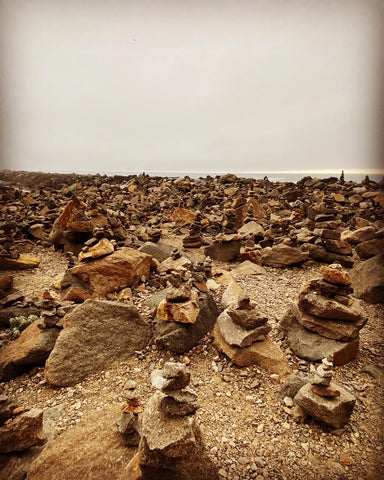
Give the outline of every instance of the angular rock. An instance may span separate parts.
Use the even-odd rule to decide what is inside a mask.
[[[273,267],[283,267],[296,264],[306,260],[309,256],[309,253],[306,251],[302,251],[298,248],[293,247],[283,244],[279,244],[272,247],[267,247],[263,249],[261,260],[261,264]]]
[[[217,324],[221,334],[229,345],[240,347],[246,347],[259,340],[265,340],[265,337],[272,328],[264,322],[264,324],[251,329],[245,329],[235,322],[225,309],[219,316],[217,320]]]
[[[160,241],[156,243],[152,242],[147,242],[138,249],[139,251],[150,255],[161,263],[169,257],[170,257],[172,251],[174,247],[170,245]]]
[[[231,274],[236,278],[240,276],[257,275],[265,274],[266,270],[260,265],[258,265],[249,260],[245,260],[233,269],[231,270]]]
[[[199,292],[199,306],[200,310],[195,323],[191,324],[185,324],[165,321],[156,318],[156,322],[154,339],[158,343],[162,345],[166,348],[177,353],[185,353],[195,346],[204,335],[211,331],[216,321],[218,314],[217,306],[213,297],[210,293]]]
[[[346,390],[331,381],[330,388],[340,391],[340,395],[333,398],[322,397],[316,394],[312,389],[312,385],[307,384],[302,387],[294,398],[294,402],[312,417],[319,422],[329,427],[338,429],[344,427],[348,422],[353,412],[356,400],[355,397]]]
[[[124,247],[103,258],[96,259],[69,269],[63,281],[65,285],[72,282],[71,277],[75,278],[85,290],[89,290],[92,296],[104,296],[109,293],[118,291],[122,285],[129,286],[134,286],[138,284],[142,277],[149,277],[151,265],[151,256],[129,247]]]
[[[45,374],[47,382],[55,386],[67,386],[75,384],[85,378],[90,374],[98,371],[110,365],[113,361],[131,356],[135,351],[140,350],[148,344],[151,338],[151,328],[141,316],[136,308],[116,302],[93,300],[87,300],[64,317],[64,328],[60,333],[53,350],[46,363]]]
[[[0,257],[0,270],[21,270],[37,268],[40,263],[40,259],[37,257],[29,254],[25,254],[21,253],[17,258]]]
[[[343,285],[351,285],[351,279],[348,272],[343,269],[340,264],[335,263],[327,266],[322,266],[320,270],[323,280],[334,284]]]
[[[363,315],[363,312],[358,301],[345,297],[348,305],[343,304],[333,299],[331,299],[315,292],[308,292],[302,290],[299,295],[298,302],[299,308],[305,312],[318,317],[333,320],[342,320],[352,322],[358,322]]]
[[[160,402],[159,409],[167,416],[184,416],[189,415],[195,412],[199,407],[198,399],[197,395],[191,388],[187,388],[174,392],[169,392],[167,396],[163,396]]]
[[[254,221],[250,221],[242,226],[237,232],[239,234],[243,236],[243,238],[248,237],[257,238],[259,239],[264,237],[265,233],[264,228],[259,224]]]
[[[204,248],[205,255],[215,260],[225,262],[229,262],[235,259],[240,256],[241,240],[242,236],[238,235],[218,235],[214,243]]]
[[[173,271],[177,271],[185,269],[189,270],[192,265],[192,261],[187,258],[183,256],[179,257],[174,259],[175,258],[170,257],[165,260],[158,266],[157,271],[160,274],[165,273],[169,273]]]
[[[373,239],[376,235],[376,230],[373,226],[369,226],[363,227],[353,231],[346,230],[342,233],[341,238],[344,241],[354,245]]]
[[[200,309],[199,308],[199,298],[198,294],[196,290],[192,290],[190,296],[191,296],[190,300],[177,302],[171,302],[166,299],[161,301],[158,307],[157,312],[157,317],[162,320],[170,322],[175,322],[182,323],[191,324],[195,323],[198,317]]]
[[[174,210],[171,217],[172,219],[177,225],[182,226],[189,225],[193,223],[195,221],[196,215],[193,211],[186,209],[178,207],[174,209]]]
[[[330,263],[328,264],[336,263],[340,263],[343,267],[347,268],[351,268],[354,262],[352,257],[347,255],[341,255],[336,253],[330,252],[324,247],[320,245],[315,245],[308,243],[302,244],[309,252],[310,258],[319,262]]]
[[[288,311],[280,322],[279,327],[285,331],[287,342],[292,351],[299,357],[306,360],[317,362],[329,356],[333,355],[333,362],[335,366],[343,365],[357,357],[359,348],[359,342],[358,338],[350,342],[344,342],[326,338],[308,330],[299,323],[291,311]]]
[[[268,321],[267,317],[255,309],[245,310],[235,310],[227,309],[227,313],[235,323],[248,330],[256,328],[263,325]]]
[[[350,273],[355,296],[369,303],[384,303],[384,255],[377,255],[355,266]]]
[[[102,410],[90,413],[78,424],[64,432],[48,445],[30,466],[27,476],[28,480],[50,480],[54,479],[67,480],[78,480],[83,479],[102,480],[118,478],[135,452],[137,448],[128,448],[117,433],[113,419],[119,414],[120,406],[115,404]]]
[[[102,257],[110,254],[114,252],[114,247],[112,243],[106,238],[102,238],[99,242],[85,251],[81,251],[78,256],[80,261],[83,262]]]
[[[256,342],[245,348],[234,347],[229,345],[221,334],[218,325],[215,325],[213,333],[214,337],[214,341],[213,344],[218,351],[226,354],[236,365],[243,366],[248,366],[256,364],[267,370],[284,377],[290,374],[291,370],[288,361],[279,347],[268,336],[264,341]]]
[[[25,450],[33,446],[43,444],[45,440],[43,429],[43,410],[34,408],[17,416],[10,422],[3,425],[0,429],[0,452],[1,454]]]
[[[43,325],[44,321],[40,319],[34,322],[25,329],[18,338],[5,348],[0,350],[0,381],[7,381],[18,376],[33,367],[43,365],[53,349],[60,330],[56,328],[40,329],[39,326]]]
[[[357,245],[356,244],[355,250],[357,254],[362,260],[366,259],[371,258],[384,252],[384,238],[376,238],[374,239],[368,240]]]
[[[228,286],[224,292],[222,296],[221,303],[224,308],[229,308],[234,310],[239,308],[240,303],[244,300],[244,298],[248,297],[244,291],[235,281],[231,281]]]

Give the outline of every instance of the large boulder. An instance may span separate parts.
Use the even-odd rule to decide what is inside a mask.
[[[47,382],[55,386],[66,386],[75,384],[91,374],[109,366],[113,361],[133,355],[135,351],[140,350],[148,344],[151,338],[151,328],[141,316],[136,307],[113,302],[89,299],[64,317],[64,328],[57,339],[56,344],[46,363],[45,374]]]
[[[52,328],[40,329],[39,326],[43,325],[43,320],[39,319],[34,322],[25,329],[18,338],[13,341],[10,345],[0,351],[0,381],[7,381],[18,376],[33,367],[43,365],[50,354],[54,346],[60,330],[56,328]]]
[[[96,480],[117,479],[135,452],[135,448],[130,448],[126,446],[116,431],[115,419],[121,411],[121,406],[114,404],[99,411],[95,411],[74,427],[64,432],[48,445],[30,466],[26,479],[31,480],[50,480],[54,479],[69,480],[91,479]]]
[[[350,273],[355,296],[369,303],[384,303],[384,255],[381,254],[371,258],[355,266]]]
[[[111,254],[76,266],[68,270],[62,282],[62,288],[64,289],[73,285],[83,290],[94,297],[101,297],[113,292],[120,290],[122,286],[128,287],[137,285],[143,277],[148,278],[150,273],[152,257],[131,247],[124,247]]]
[[[23,451],[33,446],[43,444],[45,440],[43,428],[43,410],[34,408],[17,416],[10,422],[8,422],[0,428],[0,453],[3,454],[18,451],[18,452]]]
[[[156,317],[155,335],[154,337],[156,342],[162,345],[166,348],[177,353],[185,353],[195,346],[204,335],[211,331],[216,321],[218,315],[218,311],[216,303],[213,297],[210,293],[199,292],[199,308],[200,310],[195,323],[181,323],[166,321]]]

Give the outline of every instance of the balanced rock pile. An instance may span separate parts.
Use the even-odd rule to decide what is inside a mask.
[[[127,478],[147,480],[174,480],[178,479],[189,480],[218,480],[218,475],[215,466],[205,452],[201,432],[194,415],[198,405],[196,393],[188,387],[190,380],[190,373],[184,364],[167,362],[162,370],[156,370],[152,372],[151,377],[152,384],[157,390],[148,403],[142,415],[142,434],[137,455],[133,458],[128,467]]]
[[[349,420],[353,412],[356,400],[353,395],[336,383],[332,382],[333,366],[332,357],[323,358],[321,366],[313,367],[313,378],[311,382],[303,386],[298,392],[294,399],[295,404],[305,412],[316,420],[325,425],[334,428],[342,428]]]
[[[349,274],[338,263],[321,267],[322,278],[310,281],[299,293],[298,301],[292,304],[280,325],[287,335],[287,340],[291,348],[299,357],[314,361],[318,361],[329,355],[333,355],[335,365],[343,365],[357,356],[359,341],[359,332],[368,321],[358,301],[351,296],[353,290]]]
[[[256,310],[256,305],[250,301],[249,296],[245,296],[239,300],[238,308],[226,308],[219,316],[213,332],[214,336],[214,345],[218,351],[225,353],[234,363],[240,366],[248,366],[253,364],[257,364],[266,369],[283,376],[289,373],[290,369],[288,363],[279,347],[267,336],[271,329],[270,325],[267,324],[268,318]]]

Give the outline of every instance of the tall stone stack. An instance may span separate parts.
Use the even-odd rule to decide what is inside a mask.
[[[142,428],[138,454],[132,460],[128,468],[130,475],[125,478],[147,480],[218,480],[218,474],[215,466],[205,451],[201,432],[194,414],[199,406],[196,393],[188,386],[190,381],[190,373],[184,364],[167,362],[162,370],[156,370],[152,372],[151,377],[152,384],[157,390],[148,403],[142,415]],[[135,477],[132,472],[137,472]]]
[[[352,297],[353,290],[349,274],[338,263],[321,267],[322,278],[312,280],[300,291],[297,302],[291,304],[290,309],[280,323],[281,328],[286,331],[287,339],[291,348],[299,357],[314,361],[318,361],[329,355],[333,355],[335,365],[341,365],[355,358],[358,352],[359,340],[359,333],[366,323],[367,319],[358,301]]]

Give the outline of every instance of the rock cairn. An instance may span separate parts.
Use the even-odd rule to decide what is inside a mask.
[[[290,373],[289,364],[280,348],[267,336],[271,329],[268,323],[268,318],[257,310],[255,303],[251,302],[248,296],[237,287],[239,290],[237,307],[233,303],[220,314],[214,329],[214,345],[218,351],[224,353],[236,364],[242,366],[246,366],[254,364],[258,364],[262,367],[275,373],[284,376]],[[231,290],[235,290],[236,284],[233,284]],[[231,293],[227,293],[228,298]]]
[[[311,381],[302,387],[294,398],[295,405],[319,422],[329,427],[338,429],[344,427],[348,422],[353,412],[356,400],[354,396],[341,386],[332,381],[333,369],[332,357],[323,358],[321,365],[317,367],[312,366],[313,377]]]
[[[128,478],[147,480],[168,480],[172,479],[195,480],[215,480],[219,478],[215,466],[206,453],[201,432],[194,414],[199,405],[196,393],[188,386],[190,382],[190,373],[184,364],[167,362],[162,370],[156,370],[152,372],[151,377],[152,384],[157,390],[148,403],[142,415],[142,436],[140,441],[138,454],[133,458],[128,467]]]
[[[358,301],[352,297],[353,290],[349,274],[338,264],[332,264],[321,268],[322,278],[312,280],[303,288],[299,294],[297,302],[292,303],[290,309],[280,323],[281,328],[286,332],[288,342],[291,348],[299,357],[314,361],[318,361],[329,355],[333,355],[335,365],[341,365],[355,358],[358,352],[359,338],[359,331],[366,325],[367,319]]]

